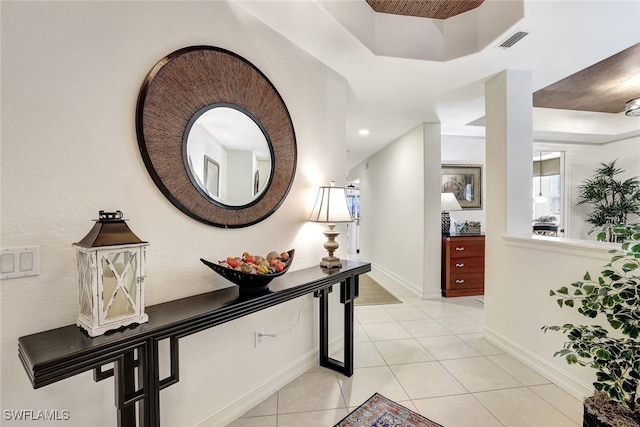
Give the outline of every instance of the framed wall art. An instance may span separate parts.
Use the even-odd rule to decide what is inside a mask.
[[[478,165],[453,165],[443,164],[441,167],[441,193],[450,192],[454,194],[462,209],[482,209],[482,166]]]
[[[204,174],[205,186],[208,193],[213,196],[219,197],[219,175],[220,167],[219,163],[214,160],[205,154],[204,159]]]

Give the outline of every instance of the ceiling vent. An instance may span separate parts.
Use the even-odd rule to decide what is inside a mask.
[[[518,31],[502,42],[499,46],[500,47],[506,49],[511,47],[521,40],[522,39],[527,35],[529,34],[528,32],[520,31]]]

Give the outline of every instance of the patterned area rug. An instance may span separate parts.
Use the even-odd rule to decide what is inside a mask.
[[[408,427],[443,427],[442,425],[434,422],[392,401],[377,393],[376,393],[336,425],[333,427],[350,427],[354,426],[371,427],[385,427],[389,426]]]
[[[359,283],[359,296],[354,302],[356,306],[369,305],[392,304],[403,302],[390,293],[368,275],[365,274],[360,276]]]

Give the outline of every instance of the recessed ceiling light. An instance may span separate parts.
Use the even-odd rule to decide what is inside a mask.
[[[633,117],[640,116],[640,98],[637,98],[630,100],[626,103],[625,108],[625,115]]]
[[[370,133],[368,129],[362,129],[358,131],[359,135],[368,135]]]

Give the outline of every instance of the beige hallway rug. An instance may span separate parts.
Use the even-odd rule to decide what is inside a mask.
[[[359,281],[359,296],[355,301],[355,306],[373,305],[402,303],[403,302],[390,293],[368,275],[365,274],[360,276]]]

